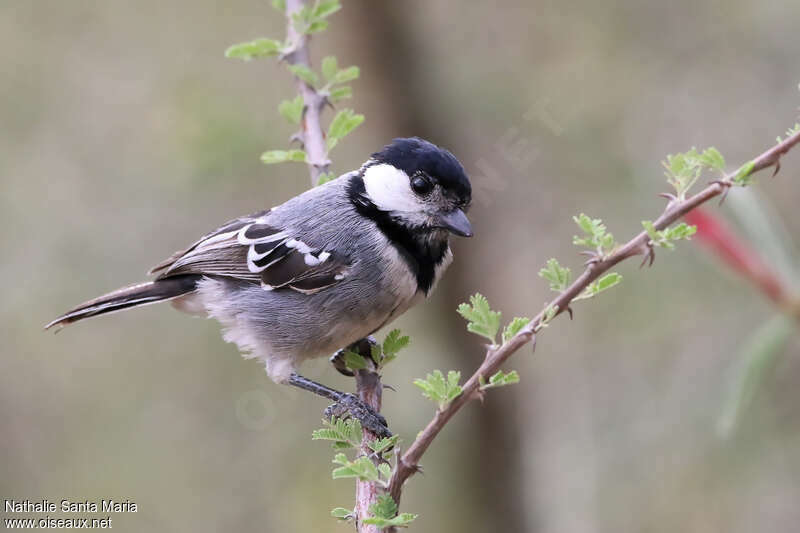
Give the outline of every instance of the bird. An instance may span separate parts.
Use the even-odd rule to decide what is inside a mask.
[[[332,400],[379,435],[390,435],[385,419],[353,394],[344,393],[303,377],[297,370],[304,361],[329,355],[365,339],[429,296],[453,260],[449,236],[471,237],[473,232],[466,214],[471,203],[471,183],[462,165],[451,152],[419,137],[395,139],[374,154],[358,169],[310,189],[273,208],[231,220],[149,270],[154,279],[113,291],[73,308],[47,324],[44,329],[60,327],[92,317],[169,300],[178,310],[215,319],[222,324],[224,340],[236,344],[244,357],[261,360],[271,381],[301,388]]]

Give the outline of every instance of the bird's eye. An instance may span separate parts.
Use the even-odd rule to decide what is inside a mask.
[[[429,193],[433,188],[433,184],[430,179],[423,175],[417,173],[411,180],[411,187],[414,192],[419,195],[424,195]]]

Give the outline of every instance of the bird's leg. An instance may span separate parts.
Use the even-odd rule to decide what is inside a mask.
[[[296,373],[292,373],[289,378],[288,384],[329,399],[336,402],[325,409],[324,414],[326,418],[341,418],[349,416],[359,420],[362,426],[382,438],[391,436],[386,419],[371,407],[353,394],[339,391],[304,377]]]

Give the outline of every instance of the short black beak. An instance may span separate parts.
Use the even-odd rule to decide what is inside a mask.
[[[439,226],[449,231],[454,234],[464,237],[469,237],[473,236],[471,225],[463,210],[457,208],[449,212],[441,215],[440,214],[438,222]]]

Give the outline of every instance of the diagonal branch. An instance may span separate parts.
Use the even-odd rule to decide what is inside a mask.
[[[565,290],[554,299],[519,333],[499,347],[490,347],[487,351],[484,361],[463,386],[461,395],[443,409],[438,410],[433,418],[404,453],[399,457],[390,482],[389,491],[395,501],[399,502],[405,481],[419,470],[419,461],[432,442],[452,417],[469,401],[480,396],[480,380],[495,373],[506,360],[528,343],[535,340],[536,333],[553,317],[570,310],[570,303],[594,281],[614,266],[624,260],[637,255],[643,255],[652,262],[652,244],[646,231],[643,231],[609,255],[592,259],[582,274]],[[734,179],[748,176],[763,169],[775,166],[775,173],[780,169],[780,158],[800,142],[800,132],[796,132],[736,171],[714,182],[696,194],[682,201],[673,199],[654,223],[656,230],[663,230],[697,207],[715,197],[726,193],[734,184]],[[548,317],[548,310],[555,309],[555,314]]]

